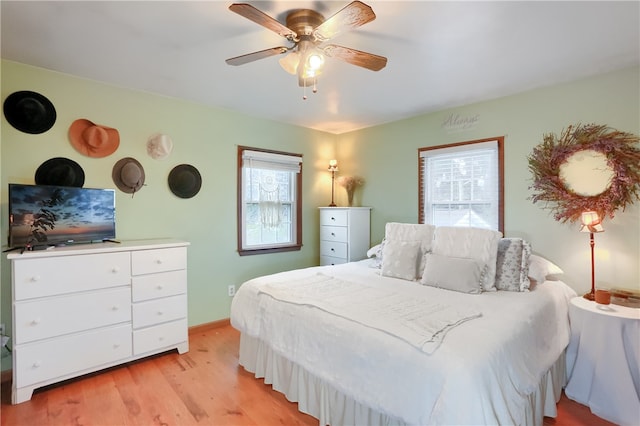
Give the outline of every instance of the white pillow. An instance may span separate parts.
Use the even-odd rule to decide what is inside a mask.
[[[430,286],[467,293],[478,294],[482,292],[483,276],[487,269],[487,265],[478,260],[468,258],[450,257],[429,253],[425,256],[426,260],[425,270],[421,280],[422,285]]]
[[[531,253],[530,258],[530,262],[528,274],[529,277],[538,283],[542,283],[547,280],[548,276],[563,274],[563,270],[552,262],[540,256]]]
[[[502,238],[499,242],[498,246],[495,285],[498,290],[517,291],[527,291],[530,286],[530,281],[528,276],[531,250],[530,244],[526,241],[520,238]]]
[[[468,227],[447,227],[443,226],[436,228],[433,246],[433,254],[452,257],[468,258],[480,261],[483,265],[487,265],[486,273],[484,274],[482,287],[484,291],[495,291],[495,283],[497,252],[498,244],[502,236],[500,232],[487,229]]]
[[[372,257],[374,258],[371,266],[372,268],[381,269],[382,265],[383,255],[385,240],[383,239],[381,243],[374,246],[370,248],[367,252],[367,257],[371,258]]]
[[[418,277],[421,276],[424,269],[424,255],[432,250],[433,239],[436,226],[428,224],[415,224],[390,222],[385,225],[385,240],[404,241],[420,241],[421,244],[419,256]]]
[[[385,242],[381,274],[384,276],[398,278],[408,280],[415,280],[417,277],[417,272],[419,256],[421,245],[421,241],[399,241],[391,240]]]

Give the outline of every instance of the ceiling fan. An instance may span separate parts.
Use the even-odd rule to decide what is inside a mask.
[[[313,85],[313,92],[317,92],[317,77],[321,74],[326,57],[334,57],[348,63],[377,72],[386,66],[387,58],[335,44],[322,44],[341,33],[356,28],[374,20],[376,16],[371,7],[359,1],[354,1],[325,20],[322,14],[310,9],[299,9],[291,11],[286,17],[286,26],[247,3],[235,3],[230,6],[230,10],[286,38],[293,45],[275,47],[227,59],[226,64],[237,66],[276,55],[289,53],[279,61],[284,70],[298,77],[298,84],[305,88]],[[306,92],[302,99],[306,99]]]

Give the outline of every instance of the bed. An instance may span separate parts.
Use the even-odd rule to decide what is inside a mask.
[[[230,323],[241,332],[239,362],[243,367],[299,405],[299,410],[318,418],[320,425],[427,424],[431,425],[494,424],[541,425],[544,416],[556,417],[556,404],[565,381],[564,352],[569,341],[568,302],[576,293],[560,280],[548,280],[555,272],[551,263],[530,253],[530,247],[521,239],[503,239],[499,233],[487,234],[486,230],[439,228],[422,225],[393,223],[386,226],[384,244],[372,250],[372,258],[340,265],[313,267],[260,277],[244,283],[233,298]]]

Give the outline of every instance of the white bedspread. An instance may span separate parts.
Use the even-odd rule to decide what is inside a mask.
[[[524,409],[528,397],[569,343],[568,302],[576,293],[560,281],[540,283],[532,291],[521,293],[501,291],[471,295],[424,286],[417,283],[380,276],[378,270],[368,267],[368,261],[296,270],[250,280],[241,286],[232,302],[231,324],[240,331],[268,343],[273,350],[365,405],[410,424],[524,424]],[[282,302],[261,292],[261,288],[274,283],[307,279],[319,273],[376,289],[397,291],[416,299],[454,307],[469,306],[483,315],[449,330],[438,349],[429,354],[388,333],[330,313],[309,304],[301,305]]]
[[[456,308],[405,293],[389,287],[376,287],[347,281],[320,273],[305,278],[266,284],[260,287],[259,291],[281,301],[301,305],[308,305],[393,335],[428,353],[432,353],[439,346],[447,331],[464,322],[481,316],[480,312],[468,306],[460,306]]]

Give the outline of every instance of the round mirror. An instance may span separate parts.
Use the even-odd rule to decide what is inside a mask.
[[[559,167],[559,176],[566,189],[573,192],[578,195],[589,197],[598,195],[606,191],[611,185],[615,174],[613,169],[609,164],[607,158],[603,153],[589,149],[584,149],[576,152],[570,155]]]

